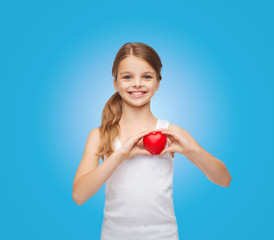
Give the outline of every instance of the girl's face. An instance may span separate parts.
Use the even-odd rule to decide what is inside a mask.
[[[140,58],[133,56],[129,56],[120,62],[118,71],[117,76],[117,83],[114,78],[114,86],[115,90],[119,92],[123,100],[134,105],[138,104],[143,104],[149,102],[152,97],[159,87],[160,83],[156,78],[156,73],[152,67],[144,60]],[[134,91],[141,91],[146,93],[139,95],[133,95],[132,92]]]

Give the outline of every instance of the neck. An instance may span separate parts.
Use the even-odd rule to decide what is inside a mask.
[[[123,107],[123,112],[121,117],[120,122],[121,125],[126,127],[129,126],[140,126],[138,127],[144,126],[157,120],[153,115],[150,108],[150,102],[148,105],[140,107],[124,106]]]

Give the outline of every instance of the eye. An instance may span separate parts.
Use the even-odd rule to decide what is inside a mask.
[[[150,79],[153,78],[149,75],[148,75],[143,76],[147,79]],[[132,76],[129,75],[127,75],[122,78],[127,79],[128,79]]]
[[[153,78],[149,75],[145,75],[145,77],[150,77],[148,78],[147,79]]]

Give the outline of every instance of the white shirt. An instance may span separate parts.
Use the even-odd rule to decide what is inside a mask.
[[[150,156],[140,155],[127,159],[120,164],[106,182],[104,214],[101,233],[101,240],[179,240],[177,223],[174,211],[173,198],[173,159],[170,153],[166,153],[161,157],[157,155]],[[165,120],[158,119],[155,130],[162,128],[168,128],[169,122]],[[116,151],[122,146],[117,136],[114,142],[114,150]],[[166,147],[169,145],[167,141]]]

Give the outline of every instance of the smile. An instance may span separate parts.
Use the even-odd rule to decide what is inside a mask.
[[[129,92],[129,93],[131,96],[136,98],[137,96],[137,98],[140,97],[144,96],[146,93],[147,92],[139,92],[135,91],[137,92],[131,91],[133,92]]]

